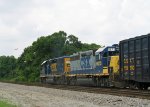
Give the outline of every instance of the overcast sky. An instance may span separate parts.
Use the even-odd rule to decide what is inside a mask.
[[[72,34],[78,37],[82,42],[91,43],[96,43],[102,45],[110,45],[118,42],[123,39],[129,38],[150,33],[150,0],[0,0],[0,55],[13,55],[16,57],[20,56],[24,48],[31,45],[33,41],[37,40],[37,38],[43,35],[49,35],[55,32],[62,30],[68,34]]]

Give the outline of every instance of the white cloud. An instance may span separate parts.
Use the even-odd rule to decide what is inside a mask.
[[[150,8],[150,1],[146,0],[145,1],[141,0],[0,0],[0,42],[0,55],[15,55],[16,57],[20,55],[24,48],[30,45],[39,37],[43,35],[48,35],[60,30],[63,30],[69,34],[73,34],[78,37],[81,41],[90,43],[94,42],[103,45],[110,45],[114,43],[118,43],[120,40],[149,33],[150,24],[150,16],[149,12]],[[17,51],[13,50],[18,47]]]

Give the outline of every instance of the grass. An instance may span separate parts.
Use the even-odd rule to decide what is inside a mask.
[[[18,107],[5,101],[0,101],[0,107]]]

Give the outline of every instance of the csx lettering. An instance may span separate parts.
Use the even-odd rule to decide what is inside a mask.
[[[80,64],[82,69],[85,68],[91,68],[89,61],[90,61],[90,57],[82,57],[81,60]]]

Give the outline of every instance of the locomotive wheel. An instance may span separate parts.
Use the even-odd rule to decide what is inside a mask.
[[[143,88],[144,90],[148,90],[148,85],[144,85]]]
[[[70,85],[76,85],[77,79],[76,77],[72,77],[70,81]]]
[[[63,84],[61,85],[65,84],[65,76],[62,76],[60,80],[60,84]]]
[[[148,85],[146,84],[139,84],[138,89],[143,90],[148,90]]]
[[[66,84],[69,85],[70,85],[70,78],[68,76],[66,79]]]
[[[53,79],[53,83],[56,84],[58,84],[58,80],[57,77],[54,77]]]
[[[41,83],[46,83],[46,78],[41,77],[43,78],[41,78]]]
[[[136,89],[137,85],[135,82],[131,82],[130,84],[129,82],[129,88],[132,89]]]
[[[95,77],[91,78],[93,79],[93,84],[94,86],[98,86],[98,79]]]
[[[132,89],[136,89],[136,85],[134,84],[129,84],[129,88]]]
[[[143,85],[140,83],[139,82],[137,86],[139,90],[143,90]]]

